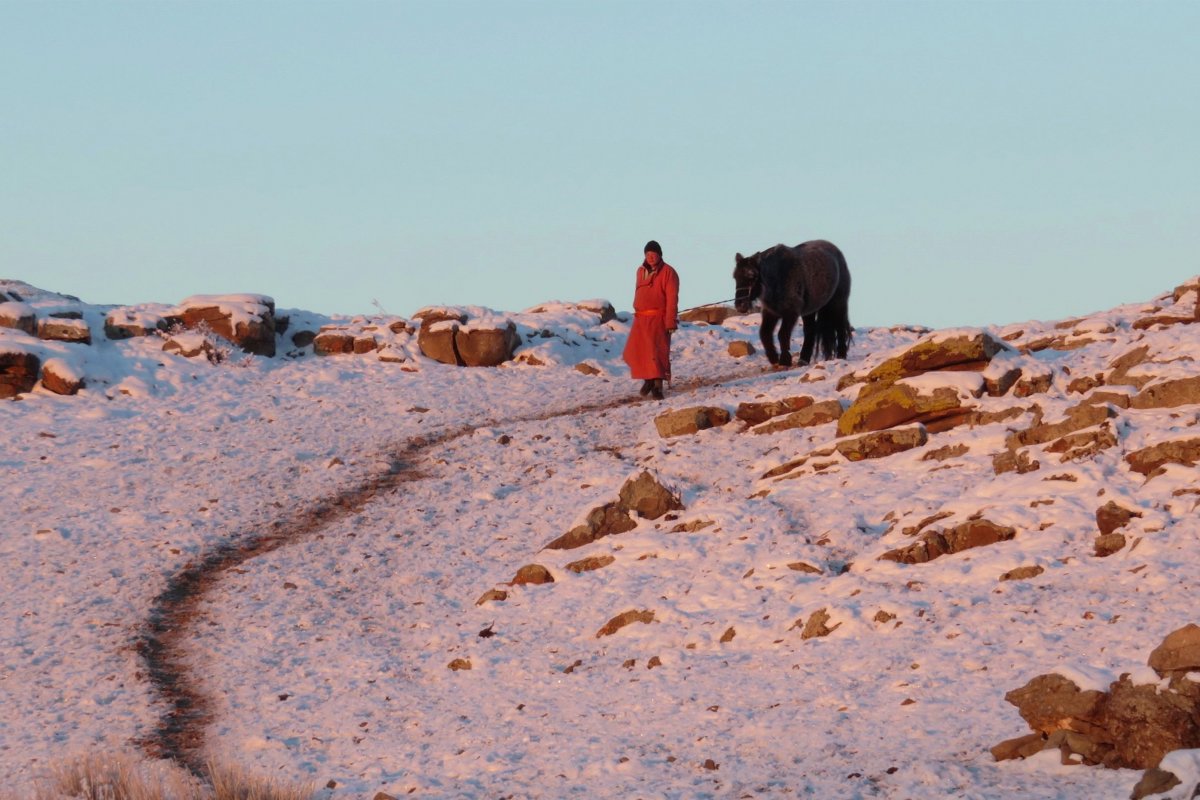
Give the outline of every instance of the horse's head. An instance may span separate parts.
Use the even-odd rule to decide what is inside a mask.
[[[733,274],[736,286],[735,299],[734,305],[737,311],[744,314],[750,310],[752,302],[761,294],[762,287],[759,261],[760,253],[744,258],[739,252],[735,257],[735,268]]]

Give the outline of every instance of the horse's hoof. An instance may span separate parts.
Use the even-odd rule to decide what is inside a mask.
[[[792,359],[790,353],[785,353],[780,356],[778,361],[778,365],[784,367],[792,367]]]

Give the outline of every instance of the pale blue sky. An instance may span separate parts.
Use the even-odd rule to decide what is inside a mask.
[[[262,292],[284,307],[348,314],[384,309],[404,316],[427,304],[471,304],[516,311],[546,300],[604,297],[627,310],[643,243],[654,237],[682,276],[684,307],[731,297],[733,254],[825,237],[843,247],[855,279],[850,315],[855,324],[981,325],[1078,314],[1151,297],[1200,272],[1200,2],[658,2],[654,0],[426,2],[19,2],[0,0],[0,274],[101,303],[176,302],[193,293]]]

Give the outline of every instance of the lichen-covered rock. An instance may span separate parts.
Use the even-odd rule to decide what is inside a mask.
[[[696,433],[699,431],[728,424],[731,417],[726,409],[714,407],[693,407],[665,412],[655,418],[655,426],[661,438],[668,438]]]
[[[924,425],[918,424],[867,433],[857,437],[841,439],[835,445],[838,452],[850,461],[857,461],[887,457],[904,451],[923,446],[928,440],[928,434]]]
[[[869,384],[880,384],[889,385],[902,378],[932,371],[982,371],[996,354],[1013,349],[1009,345],[984,331],[949,334],[938,333],[919,341],[905,352],[884,362],[869,372],[866,379]]]
[[[958,389],[950,386],[940,387],[925,392],[920,387],[901,382],[870,393],[862,393],[838,419],[838,434],[843,436],[880,430],[916,422],[922,423],[932,432],[939,432],[966,421],[974,406],[964,405]]]

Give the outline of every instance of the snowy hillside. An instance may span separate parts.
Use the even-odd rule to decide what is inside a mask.
[[[333,318],[270,306],[274,356],[246,354],[206,327],[182,330],[183,306],[99,307],[15,281],[0,281],[0,366],[55,363],[78,387],[66,395],[37,384],[0,405],[3,591],[0,595],[0,768],[19,797],[43,771],[74,753],[128,751],[201,763],[209,756],[324,787],[318,797],[823,797],[1128,798],[1143,770],[1065,763],[1059,749],[997,762],[989,748],[1031,730],[1005,694],[1051,671],[1103,691],[1123,673],[1155,683],[1146,659],[1167,634],[1200,619],[1195,610],[1200,396],[1197,278],[1159,297],[1071,320],[1026,322],[989,330],[857,329],[849,360],[778,371],[730,346],[757,340],[757,315],[683,325],[673,341],[675,380],[663,402],[638,400],[620,358],[629,314],[608,318],[603,302],[553,303],[518,313],[460,308],[462,330],[494,329],[514,338],[515,357],[496,367],[449,366],[425,355],[419,333],[432,317]],[[653,518],[622,508],[622,487],[646,471],[683,506]],[[664,437],[665,412],[700,408],[703,429]],[[248,308],[245,324],[266,316],[269,298],[247,295],[190,300]],[[972,341],[984,355],[936,365],[929,353]],[[632,522],[620,533],[589,524],[604,506]],[[314,355],[315,335],[341,333],[345,352]],[[38,336],[48,319],[71,320],[62,338]],[[546,545],[578,529],[581,547],[549,550]],[[185,350],[192,336],[194,357],[162,349],[173,336]],[[189,579],[202,572],[199,592],[181,600]],[[113,334],[121,318],[139,331]]]

